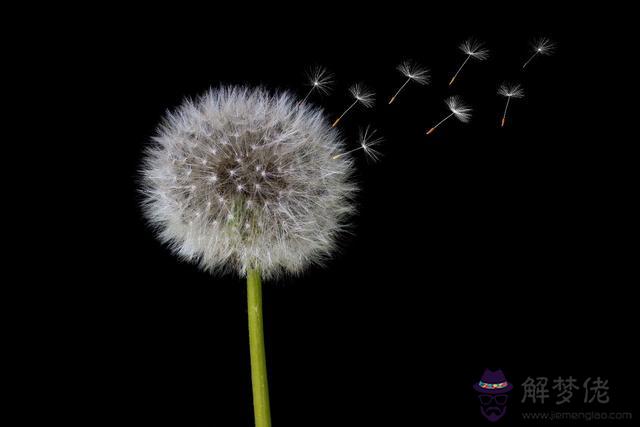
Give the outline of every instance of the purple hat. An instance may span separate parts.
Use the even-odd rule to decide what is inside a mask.
[[[473,388],[480,393],[493,394],[499,394],[509,392],[513,387],[511,383],[507,382],[505,375],[500,369],[493,371],[485,369],[480,381],[474,384]]]

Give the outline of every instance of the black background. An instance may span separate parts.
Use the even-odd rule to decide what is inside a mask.
[[[402,4],[353,10],[341,3],[255,9],[248,5],[225,9],[108,13],[93,48],[100,52],[85,65],[96,77],[83,82],[102,103],[94,120],[100,134],[105,168],[88,176],[88,185],[105,187],[109,201],[87,194],[104,217],[81,227],[93,236],[77,270],[86,283],[70,290],[87,324],[72,316],[83,351],[73,359],[87,368],[82,387],[97,391],[89,421],[113,417],[125,425],[251,426],[252,411],[244,281],[236,277],[213,277],[177,260],[156,240],[140,214],[137,175],[143,150],[166,111],[210,88],[223,84],[261,85],[305,95],[304,71],[317,63],[335,72],[337,84],[330,96],[312,95],[310,101],[323,107],[330,121],[348,105],[348,86],[360,80],[374,89],[379,97],[374,109],[356,108],[339,125],[350,144],[355,144],[358,128],[369,124],[385,136],[382,161],[371,165],[358,153],[359,209],[351,235],[344,238],[341,250],[325,268],[311,268],[302,276],[264,284],[265,327],[273,423],[277,426],[344,425],[484,425],[472,387],[486,367],[501,368],[516,386],[504,425],[534,424],[520,420],[521,383],[529,376],[608,377],[612,402],[585,410],[630,410],[637,399],[637,378],[632,346],[635,340],[631,238],[631,142],[617,135],[607,92],[614,82],[605,59],[596,61],[584,50],[605,48],[598,29],[579,13],[562,14],[548,4],[529,5],[520,9],[476,10],[454,5],[448,10]],[[404,80],[394,68],[404,59],[414,59],[432,70],[432,84],[425,87],[410,83],[391,106],[386,102]],[[447,113],[443,100],[451,94],[461,95],[475,110],[469,125],[451,119],[428,137],[423,133]],[[486,42],[491,58],[468,63],[451,89],[446,84],[465,56],[456,47],[470,35]],[[512,101],[505,129],[498,126],[505,99],[496,95],[497,85],[506,80],[522,83],[527,97]],[[547,35],[558,44],[554,56],[535,58],[524,73],[520,67],[530,53],[530,39]],[[530,409],[557,410],[553,402]]]

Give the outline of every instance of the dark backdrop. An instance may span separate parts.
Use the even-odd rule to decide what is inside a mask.
[[[360,80],[376,90],[378,101],[373,110],[356,109],[339,126],[351,145],[356,143],[357,129],[370,123],[385,137],[381,162],[371,165],[358,153],[359,209],[351,236],[345,236],[341,250],[325,268],[311,268],[302,276],[264,284],[265,329],[274,426],[343,425],[484,425],[472,387],[486,367],[501,368],[516,386],[504,425],[522,425],[519,386],[528,376],[607,377],[612,401],[605,409],[628,410],[637,397],[632,345],[634,331],[630,241],[631,163],[627,141],[617,136],[606,91],[614,84],[606,63],[584,53],[604,46],[597,26],[586,25],[580,13],[561,14],[545,3],[496,11],[459,8],[422,10],[405,3],[358,10],[326,4],[269,9],[244,5],[234,10],[218,9],[110,14],[108,22],[100,24],[100,53],[92,61],[102,99],[112,101],[100,120],[107,170],[100,176],[115,198],[103,210],[109,217],[99,223],[101,263],[85,263],[96,279],[81,292],[83,309],[95,319],[89,335],[87,387],[104,389],[103,408],[92,417],[114,416],[127,425],[252,426],[251,397],[244,282],[234,277],[214,277],[174,258],[154,237],[141,216],[136,179],[143,149],[166,111],[209,88],[224,84],[260,85],[305,95],[305,69],[314,64],[324,65],[336,74],[337,86],[330,96],[311,96],[332,120],[349,103],[347,88]],[[404,80],[395,68],[402,59],[413,59],[433,70],[431,86],[408,85],[391,107],[386,102]],[[423,133],[447,112],[442,100],[450,94],[460,94],[475,110],[469,125],[452,119],[427,138]],[[485,41],[492,54],[486,62],[470,61],[451,89],[446,84],[464,57],[456,46],[470,35]],[[522,83],[527,97],[512,101],[506,128],[497,127],[505,101],[495,91],[504,79]],[[535,36],[548,36],[558,44],[554,56],[536,58],[523,73],[520,67],[530,52],[528,43]],[[556,410],[553,403],[538,408]]]

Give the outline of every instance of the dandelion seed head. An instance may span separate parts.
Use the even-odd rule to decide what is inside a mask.
[[[325,261],[333,250],[353,211],[353,197],[356,187],[352,180],[353,163],[348,157],[337,161],[331,157],[334,153],[344,151],[344,145],[337,131],[330,127],[321,111],[309,105],[298,105],[294,97],[286,93],[273,94],[266,90],[235,87],[224,87],[211,90],[196,100],[187,100],[174,112],[168,114],[146,151],[141,173],[142,212],[159,237],[180,258],[191,261],[210,272],[235,272],[244,276],[249,268],[258,268],[265,279],[284,273],[299,273],[308,265]]]
[[[525,95],[524,91],[519,84],[511,84],[505,83],[500,86],[498,90],[498,94],[502,96],[513,98],[521,98]]]
[[[307,74],[308,81],[310,86],[312,86],[321,93],[325,94],[329,93],[332,88],[334,82],[333,78],[333,74],[329,72],[326,68],[320,66],[316,66],[310,70]]]
[[[430,84],[430,73],[429,69],[422,67],[411,61],[403,61],[397,68],[404,76],[422,85]]]
[[[352,86],[349,90],[352,96],[365,107],[368,108],[373,106],[375,102],[375,93],[367,88],[367,87],[359,83]]]
[[[461,98],[457,96],[452,96],[444,100],[449,109],[458,119],[464,123],[466,123],[470,120],[471,116],[472,108],[471,108],[463,103]]]
[[[459,45],[459,49],[466,54],[475,58],[479,60],[484,60],[488,58],[489,50],[485,48],[483,43],[472,38],[466,40]]]
[[[552,54],[555,48],[555,45],[549,38],[544,37],[533,40],[532,45],[533,50],[542,55],[548,55]]]

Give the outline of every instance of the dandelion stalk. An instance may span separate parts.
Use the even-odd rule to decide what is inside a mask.
[[[540,51],[536,50],[523,65],[522,69],[523,68],[524,69],[529,63],[539,52]]]
[[[405,82],[392,97],[389,102],[389,104],[393,103],[395,99],[398,95],[411,80],[411,78],[407,78],[407,79]]]
[[[335,127],[339,122],[359,101],[356,99],[338,118],[333,122],[332,127]]]
[[[306,96],[302,99],[301,103],[304,103],[308,98],[311,94],[315,88],[316,87],[311,87],[309,91],[307,92]]]
[[[447,120],[455,114],[453,113],[452,113],[448,115],[434,126],[428,130],[426,134],[428,135],[431,133],[438,127]]]
[[[501,127],[504,127],[505,122],[506,118],[506,116],[509,104],[511,98],[509,97],[508,96],[504,111],[503,116],[501,122]]]
[[[247,290],[248,318],[250,349],[251,376],[252,380],[253,399],[255,427],[271,427],[271,421],[268,386],[267,372],[265,352],[263,320],[262,299],[262,285],[259,271],[256,269],[250,269],[247,274]]]
[[[451,86],[456,79],[459,74],[470,58],[474,58],[478,60],[485,60],[488,56],[489,51],[483,47],[483,43],[472,39],[468,39],[459,45],[459,49],[467,55],[467,56],[450,81],[448,86]]]
[[[471,117],[471,113],[472,109],[464,104],[460,98],[456,96],[451,96],[445,100],[445,103],[451,112],[451,113],[426,132],[426,136],[430,134],[439,126],[450,118],[454,116],[463,123],[467,123]]]
[[[470,54],[463,62],[449,82],[449,86],[451,86],[457,77],[460,72],[471,57]]]
[[[349,89],[350,93],[354,99],[354,102],[336,119],[332,125],[334,128],[340,121],[356,104],[361,103],[366,109],[374,105],[375,99],[375,93],[369,90],[360,84],[355,84]]]

